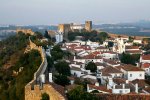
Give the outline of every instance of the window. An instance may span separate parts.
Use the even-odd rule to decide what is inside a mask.
[[[142,77],[142,74],[139,74],[140,77]]]
[[[122,90],[120,90],[120,94],[122,94]]]
[[[132,74],[130,74],[130,77],[132,77]]]

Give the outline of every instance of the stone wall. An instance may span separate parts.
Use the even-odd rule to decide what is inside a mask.
[[[44,84],[42,89],[41,90],[39,85],[34,85],[34,89],[32,90],[31,91],[31,86],[27,85],[29,86],[26,86],[25,93],[25,100],[41,100],[41,97],[42,93],[46,93],[50,96],[50,100],[65,100],[65,98],[58,92],[50,85],[48,84]]]
[[[44,73],[46,69],[47,65],[47,62],[45,50],[40,46],[35,46],[37,45],[33,43],[30,39],[29,37],[29,45],[30,49],[34,49],[39,51],[41,55],[42,61],[41,65],[40,66],[36,72],[35,71],[33,80],[28,83],[25,87],[25,100],[41,100],[41,95],[42,93],[46,93],[49,94],[50,98],[50,100],[65,100],[65,98],[58,92],[51,86],[53,85],[47,84],[43,84],[43,86],[41,87],[35,83],[39,81],[39,79],[40,75]]]

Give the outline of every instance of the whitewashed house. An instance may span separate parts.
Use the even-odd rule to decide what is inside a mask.
[[[142,69],[138,67],[131,65],[123,65],[116,67],[121,70],[119,71],[121,71],[125,74],[124,75],[123,74],[124,78],[130,81],[137,79],[145,79],[145,71]]]
[[[112,89],[112,93],[117,94],[125,94],[130,93],[130,88],[128,84],[123,84],[121,85],[114,85]]]

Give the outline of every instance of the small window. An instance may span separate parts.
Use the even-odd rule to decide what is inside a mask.
[[[120,90],[120,94],[122,94],[122,90]]]
[[[130,74],[130,77],[132,77],[132,74]]]
[[[142,77],[142,74],[139,74],[140,77]]]

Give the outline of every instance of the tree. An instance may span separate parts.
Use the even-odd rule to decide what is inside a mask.
[[[85,67],[86,70],[90,70],[92,72],[96,72],[97,68],[96,64],[92,62],[89,62]]]
[[[68,85],[70,84],[70,80],[68,79],[66,75],[55,75],[54,83],[55,81],[55,83],[63,86]]]
[[[59,74],[70,76],[71,75],[70,70],[69,64],[67,62],[63,61],[60,61],[54,65]]]
[[[100,41],[101,43],[107,39],[109,37],[107,33],[105,32],[100,32],[98,35],[100,39]]]
[[[114,43],[109,41],[108,43],[108,47],[113,47]]]
[[[140,58],[140,54],[134,54],[132,55],[123,53],[121,57],[121,62],[127,64],[128,64],[136,65],[136,61],[137,63]]]
[[[77,86],[76,88],[68,92],[67,96],[68,98],[68,100],[97,100],[96,96],[92,94],[88,93],[84,91],[82,86]]]
[[[43,93],[42,95],[42,99],[40,100],[50,100],[50,98],[48,94],[47,93]]]
[[[47,58],[48,66],[47,64],[48,70],[49,72],[52,67],[53,67],[54,63],[52,58],[48,56],[45,58]]]
[[[42,33],[38,32],[35,32],[36,36],[38,39],[42,39],[43,37]]]
[[[129,37],[129,42],[133,42],[134,38],[130,36]]]
[[[52,55],[54,61],[57,60],[58,60],[62,59],[64,54],[63,53],[63,52],[60,47],[59,45],[55,45],[51,51],[51,55]]]
[[[49,35],[47,30],[46,29],[44,36],[46,38],[50,39],[51,41],[51,36]]]

